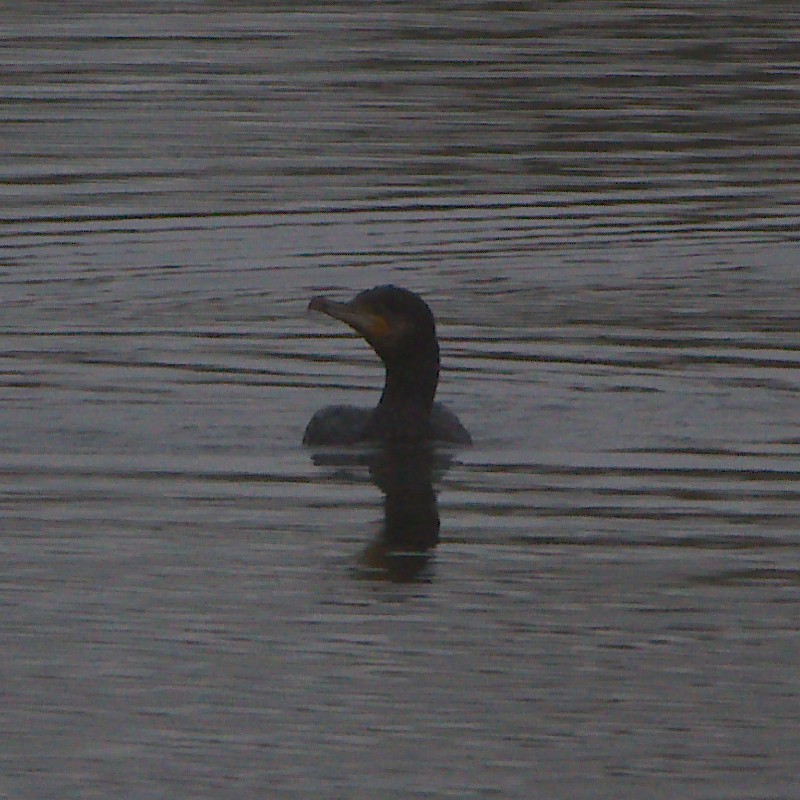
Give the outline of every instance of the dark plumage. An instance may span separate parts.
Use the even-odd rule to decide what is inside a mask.
[[[369,342],[386,367],[386,382],[380,401],[375,409],[365,409],[348,406],[333,406],[319,410],[308,423],[303,440],[306,445],[343,445],[372,441],[402,444],[416,444],[434,441],[470,445],[471,437],[456,415],[434,400],[439,374],[439,348],[432,311],[418,295],[408,290],[392,286],[381,286],[360,293],[349,302],[341,303],[318,297],[311,300],[308,309],[319,311],[348,324]]]

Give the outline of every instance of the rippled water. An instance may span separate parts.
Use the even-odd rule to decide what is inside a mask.
[[[124,797],[796,797],[798,763],[800,532],[800,205],[800,19],[791,4],[565,4],[332,4],[316,5],[121,3],[22,6],[3,15],[0,94],[0,426],[3,700],[0,795],[11,797]],[[382,377],[374,355],[348,331],[304,311],[309,297],[324,291],[339,298],[384,281],[421,291],[437,313],[445,363],[440,395],[470,427],[476,443],[425,465],[386,463],[368,453],[311,454],[299,445],[306,421],[322,404],[375,402]],[[411,523],[421,538],[400,546]]]

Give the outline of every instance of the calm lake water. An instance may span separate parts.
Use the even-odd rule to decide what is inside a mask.
[[[2,706],[0,710],[0,798],[797,798],[800,755],[800,12],[791,4],[333,3],[36,3],[3,11],[0,55],[0,470]],[[400,464],[372,452],[312,453],[299,445],[307,419],[323,404],[376,402],[383,376],[375,355],[343,326],[305,311],[309,297],[325,292],[338,299],[387,281],[421,291],[437,315],[444,354],[440,395],[472,430],[475,446]]]

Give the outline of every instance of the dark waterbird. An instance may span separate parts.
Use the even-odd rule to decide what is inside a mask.
[[[319,311],[348,324],[369,343],[384,363],[386,374],[384,390],[376,409],[368,409],[345,406],[332,406],[319,410],[308,423],[303,440],[306,445],[345,445],[372,441],[393,444],[419,444],[438,442],[466,445],[471,443],[470,434],[455,414],[434,400],[439,378],[440,360],[434,317],[428,305],[415,292],[392,286],[380,286],[360,293],[348,302],[337,302],[318,296],[309,302],[309,310]]]

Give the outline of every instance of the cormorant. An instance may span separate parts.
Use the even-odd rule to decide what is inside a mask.
[[[317,296],[309,302],[309,310],[319,311],[348,324],[369,343],[383,362],[386,369],[385,388],[376,409],[366,409],[349,406],[331,406],[316,412],[309,422],[302,442],[308,445],[344,445],[373,441],[394,444],[419,444],[435,441],[465,445],[471,443],[470,434],[453,412],[434,400],[440,369],[439,349],[433,314],[427,304],[414,292],[393,286],[381,286],[359,293],[349,302],[341,303]]]

